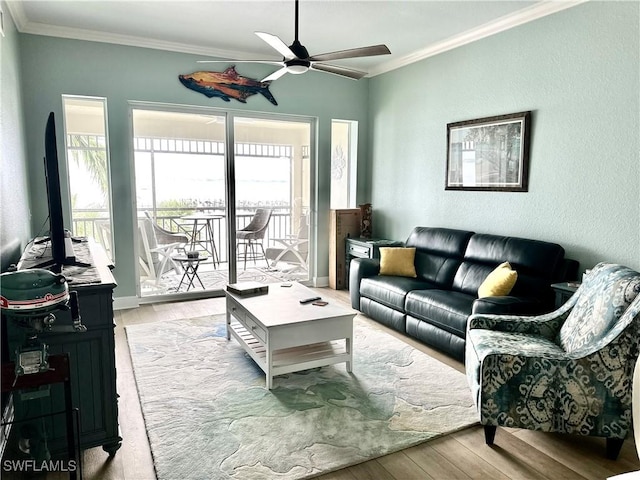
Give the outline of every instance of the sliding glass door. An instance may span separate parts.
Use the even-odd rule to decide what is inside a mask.
[[[305,281],[309,280],[310,222],[310,162],[311,124],[309,120],[298,121],[236,116],[233,120],[234,156],[234,180],[236,229],[236,268],[238,280],[269,282],[280,281]]]
[[[223,290],[227,283],[241,281],[271,282],[308,279],[310,191],[310,152],[311,123],[240,116],[227,112],[205,114],[152,108],[133,108],[132,112],[137,232],[137,262],[140,296],[145,297],[183,295],[199,296],[207,292]]]

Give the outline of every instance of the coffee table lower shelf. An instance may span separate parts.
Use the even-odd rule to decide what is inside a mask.
[[[229,324],[231,334],[265,373],[267,377],[267,385],[270,389],[271,377],[288,373],[346,362],[347,366],[347,371],[351,371],[351,362],[352,358],[346,339],[328,341],[292,347],[273,351],[270,370],[267,355],[267,347],[243,325],[234,319]]]

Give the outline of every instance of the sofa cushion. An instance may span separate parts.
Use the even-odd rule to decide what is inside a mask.
[[[473,233],[469,231],[441,228],[415,227],[406,241],[406,247],[416,247],[415,266],[418,278],[434,284],[440,288],[450,288],[457,270],[463,258],[467,245]]]
[[[560,245],[542,241],[485,234],[474,234],[469,240],[462,263],[455,275],[453,283],[453,289],[469,294],[475,295],[482,282],[497,265],[506,261],[518,272],[518,278],[510,295],[542,298],[549,303],[553,301],[553,293],[549,285],[560,280],[559,276],[563,266],[564,250]]]
[[[380,268],[379,275],[403,276],[417,278],[414,262],[416,249],[413,247],[380,247]]]
[[[517,279],[517,272],[513,270],[508,262],[504,262],[499,265],[487,276],[478,289],[478,298],[497,296],[505,296],[510,293]]]
[[[397,310],[383,305],[365,297],[361,297],[360,302],[360,311],[379,322],[388,327],[403,333],[406,333],[406,315],[402,312],[397,311]]]
[[[475,295],[469,295],[459,292],[444,290],[433,289],[429,290],[418,290],[408,293],[405,304],[406,314],[429,323],[465,339],[467,320],[472,310],[472,306],[475,299]]]
[[[368,298],[404,313],[405,300],[407,293],[413,290],[433,288],[435,285],[416,279],[407,277],[387,276],[375,276],[377,277],[363,278],[360,285],[360,293],[362,297]]]
[[[465,343],[465,339],[437,327],[426,322],[407,315],[406,318],[406,334],[417,339],[430,346],[445,352],[460,361],[464,362]]]

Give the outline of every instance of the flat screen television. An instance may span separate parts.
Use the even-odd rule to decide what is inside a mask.
[[[59,164],[57,152],[57,144],[54,112],[50,112],[45,131],[45,151],[44,164],[49,217],[49,237],[45,240],[50,242],[51,250],[51,257],[33,268],[48,268],[55,272],[60,273],[64,265],[91,266],[85,263],[76,261],[71,235],[64,227],[64,220],[59,171]]]

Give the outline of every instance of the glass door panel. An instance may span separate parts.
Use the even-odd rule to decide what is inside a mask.
[[[235,201],[236,249],[236,265],[237,281],[257,281],[268,283],[286,280],[297,281],[309,281],[310,223],[310,167],[311,123],[307,121],[297,121],[257,118],[235,117],[233,123],[234,152],[233,159]]]
[[[222,290],[229,280],[226,222],[225,139],[225,116],[141,109],[132,109],[136,207],[139,284],[141,296],[173,295],[197,291]]]

